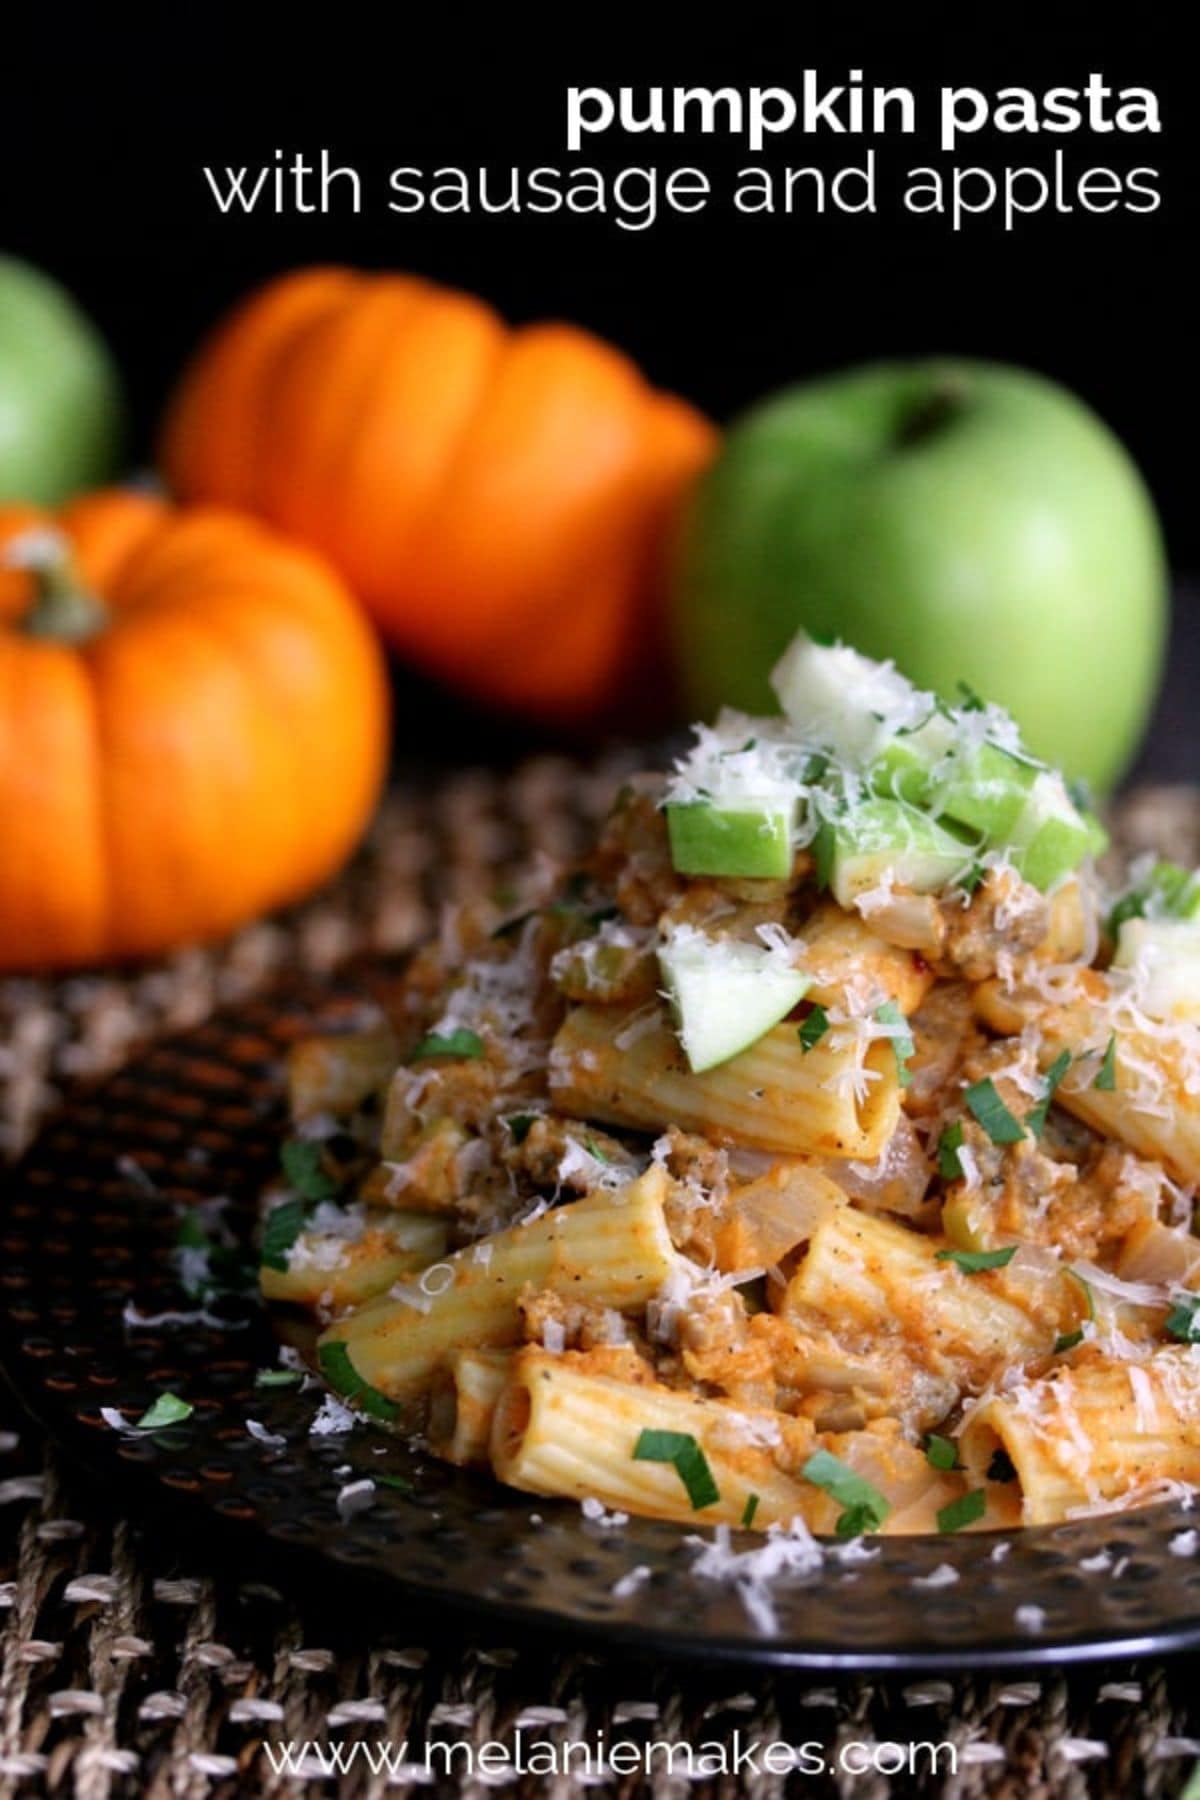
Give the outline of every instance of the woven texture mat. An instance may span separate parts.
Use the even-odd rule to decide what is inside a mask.
[[[81,1796],[440,1791],[653,1793],[854,1794],[1167,1796],[1181,1793],[1200,1754],[1199,1659],[1012,1677],[948,1670],[944,1678],[831,1681],[810,1676],[688,1672],[548,1648],[440,1639],[435,1619],[349,1617],[333,1595],[282,1593],[246,1567],[211,1568],[178,1537],[169,1515],[137,1527],[120,1518],[119,1497],[95,1493],[48,1451],[0,1391],[0,1794],[48,1791]],[[155,1034],[184,1027],[295,968],[327,969],[359,949],[403,950],[429,930],[441,902],[494,888],[538,855],[569,856],[584,842],[626,768],[616,759],[587,768],[544,758],[507,776],[475,771],[436,781],[412,777],[386,803],[366,848],[340,882],[303,908],[147,971],[51,981],[0,979],[0,1154],[16,1155],[72,1079],[109,1071]],[[618,1740],[724,1745],[726,1756],[777,1740],[819,1747],[829,1771],[786,1777],[748,1767],[717,1780],[660,1769],[648,1779],[517,1774],[499,1751],[468,1775],[466,1748],[422,1766],[424,1742],[513,1746],[530,1742],[599,1746]],[[1181,789],[1144,790],[1125,803],[1117,826],[1128,849],[1158,847],[1182,861],[1200,862],[1200,795]],[[389,1740],[397,1767],[375,1774],[361,1758],[340,1779],[322,1779],[312,1754],[301,1777],[275,1773],[267,1749],[282,1740],[324,1746]],[[847,1746],[945,1743],[956,1746],[957,1774],[888,1776],[836,1768]]]

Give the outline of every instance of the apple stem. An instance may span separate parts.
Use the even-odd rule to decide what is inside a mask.
[[[901,423],[898,433],[898,443],[905,447],[913,446],[934,435],[949,421],[962,405],[967,392],[965,383],[957,375],[947,375],[922,397]]]
[[[33,577],[33,599],[19,624],[27,635],[68,644],[84,643],[105,629],[109,614],[103,602],[84,586],[65,535],[53,527],[36,527],[11,540],[3,552],[3,565],[27,571]]]

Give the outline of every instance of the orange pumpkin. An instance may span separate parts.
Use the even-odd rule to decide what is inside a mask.
[[[364,599],[398,649],[416,665],[480,698],[553,720],[570,721],[605,711],[657,652],[665,542],[680,496],[714,452],[715,429],[686,403],[653,390],[626,357],[584,331],[556,323],[511,329],[482,301],[419,279],[316,268],[283,277],[252,297],[218,331],[187,372],[168,412],[162,444],[163,471],[179,495],[243,506],[325,552]]]
[[[178,511],[147,495],[115,490],[83,497],[52,518],[29,507],[0,506],[0,970],[72,965],[150,954],[219,934],[308,890],[337,868],[361,832],[376,799],[385,764],[388,716],[384,673],[372,630],[332,569],[255,521],[214,509]]]

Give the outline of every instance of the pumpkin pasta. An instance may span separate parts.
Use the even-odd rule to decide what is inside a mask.
[[[621,792],[590,856],[560,877],[537,877],[521,905],[456,913],[363,1035],[292,1051],[295,1140],[284,1150],[290,1195],[264,1217],[264,1292],[319,1315],[321,1372],[354,1407],[422,1434],[434,1453],[527,1491],[624,1513],[758,1530],[792,1523],[843,1537],[1047,1523],[1200,1482],[1200,1245],[1190,1222],[1200,1167],[1200,880],[1169,864],[1137,865],[1113,888],[1096,871],[1103,829],[1025,748],[1008,716],[973,699],[953,709],[851,651],[798,639],[777,668],[778,717],[720,716],[667,777],[639,777]]]

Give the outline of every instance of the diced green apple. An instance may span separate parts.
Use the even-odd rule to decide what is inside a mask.
[[[848,763],[867,766],[900,728],[912,725],[931,709],[932,698],[922,694],[890,664],[875,662],[844,644],[823,645],[799,631],[771,673],[771,683],[786,716],[804,740],[824,745]]]
[[[978,833],[990,846],[1008,842],[1027,804],[1042,767],[986,741],[949,765],[944,783],[938,785],[935,800],[937,812]]]
[[[820,882],[829,887],[840,905],[849,909],[857,896],[874,888],[888,876],[899,886],[917,893],[934,893],[949,885],[971,865],[972,847],[931,817],[895,800],[879,798],[868,800],[822,825],[815,844]]]
[[[1113,967],[1138,970],[1140,978],[1138,996],[1141,1007],[1150,1017],[1169,1023],[1183,1022],[1200,1023],[1200,922],[1193,920],[1132,918],[1121,923]]]
[[[693,1071],[698,1073],[731,1059],[755,1042],[795,1006],[810,986],[810,977],[801,970],[789,968],[776,953],[750,944],[705,938],[700,932],[678,931],[659,948],[659,962],[684,1052]]]
[[[1012,862],[1024,879],[1043,892],[1055,886],[1088,857],[1099,853],[1107,843],[1106,835],[1094,816],[1080,812],[1073,804],[1060,777],[1044,770],[1037,775],[1022,811],[1007,838],[1006,848],[1011,852]]]
[[[689,876],[786,878],[792,867],[791,813],[781,806],[721,805],[702,801],[688,804],[672,803],[666,809],[672,860],[675,870]]]
[[[1195,920],[1200,917],[1200,871],[1188,870],[1172,861],[1160,860],[1117,901],[1109,920],[1109,928],[1115,935],[1124,921],[1135,918]]]
[[[954,722],[943,712],[935,711],[914,728],[900,731],[884,746],[868,772],[871,787],[879,796],[899,799],[911,805],[924,805],[929,799],[934,771],[952,750],[955,740]]]

